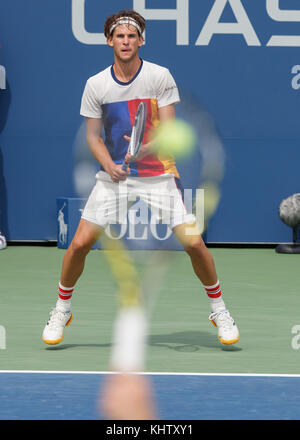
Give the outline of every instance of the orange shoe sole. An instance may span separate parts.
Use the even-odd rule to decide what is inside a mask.
[[[218,338],[221,343],[225,345],[231,345],[237,343],[240,339],[240,335],[239,337],[232,340],[225,340],[219,337]],[[210,320],[212,324],[216,327],[217,327],[216,323],[212,320]]]
[[[47,340],[43,338],[42,337],[43,342],[49,345],[56,345],[60,343],[64,338],[64,333],[61,338],[58,339],[53,341],[54,340]],[[71,315],[65,326],[67,326],[72,322],[73,318],[73,314],[71,314]]]

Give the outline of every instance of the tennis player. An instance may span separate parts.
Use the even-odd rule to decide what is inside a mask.
[[[58,288],[58,299],[42,334],[43,341],[47,344],[59,344],[64,336],[64,328],[72,321],[71,300],[77,280],[83,272],[86,256],[107,225],[111,223],[122,222],[127,213],[129,199],[134,195],[139,195],[158,216],[158,210],[162,222],[167,218],[170,226],[189,256],[195,273],[199,279],[210,302],[210,320],[217,328],[220,342],[228,345],[236,343],[239,339],[239,331],[224,302],[219,281],[212,256],[202,240],[200,233],[186,234],[186,229],[195,223],[195,217],[187,212],[181,196],[179,175],[173,158],[152,153],[149,132],[162,121],[175,117],[175,104],[180,102],[177,86],[168,69],[139,58],[139,51],[144,41],[145,19],[134,10],[123,10],[106,18],[104,30],[108,45],[113,49],[115,63],[88,79],[83,93],[80,114],[86,118],[86,135],[89,148],[101,167],[96,176],[96,183],[85,206],[78,228],[72,241],[64,256],[60,281]],[[138,157],[134,160],[127,152],[134,116],[141,100],[147,103],[147,117],[145,137]],[[167,202],[159,210],[153,193],[173,196],[172,208]],[[127,172],[121,169],[125,157],[131,163]],[[104,126],[105,139],[100,135]],[[120,190],[126,187],[126,191]]]
[[[0,90],[2,90],[6,89],[6,72],[4,66],[0,65]],[[6,248],[7,244],[5,236],[0,229],[0,250]],[[2,159],[1,150],[0,153],[0,169],[2,172]],[[0,206],[0,221],[1,219],[1,204]],[[2,127],[0,127],[0,132],[2,131]],[[1,180],[0,183],[1,187],[2,186],[1,184]],[[1,196],[1,191],[0,194]],[[1,221],[0,223],[1,225]]]
[[[5,249],[7,245],[5,236],[4,235],[0,230],[0,250]]]

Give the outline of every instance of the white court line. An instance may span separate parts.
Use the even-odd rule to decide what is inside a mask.
[[[175,372],[139,372],[135,374],[141,374],[159,376],[157,375],[166,376],[217,376],[240,377],[279,377],[296,378],[300,378],[300,374],[285,374],[251,373],[197,373]],[[17,374],[15,373],[28,374],[68,374],[73,375],[77,374],[88,375],[100,375],[119,374],[119,373],[108,371],[74,371],[52,370],[0,370],[0,374],[2,373]]]

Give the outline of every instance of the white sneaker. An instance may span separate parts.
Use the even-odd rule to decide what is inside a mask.
[[[71,311],[65,312],[60,311],[56,308],[53,308],[50,314],[50,317],[43,331],[42,339],[46,344],[53,345],[60,343],[64,337],[64,328],[70,324],[73,318]]]
[[[220,342],[226,345],[230,345],[238,342],[240,338],[239,331],[235,323],[228,310],[224,310],[224,311],[212,313],[209,317],[209,319],[212,323],[212,324],[218,328],[218,338]]]
[[[5,236],[0,233],[0,250],[3,249],[5,249],[7,246],[7,244]]]

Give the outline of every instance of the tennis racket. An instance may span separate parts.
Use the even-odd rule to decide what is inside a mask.
[[[137,157],[141,147],[144,136],[146,123],[147,111],[147,105],[145,102],[141,102],[138,107],[135,117],[134,124],[132,129],[131,138],[129,144],[128,150],[129,154],[133,157]],[[122,168],[126,172],[129,166],[129,163],[124,160]]]

